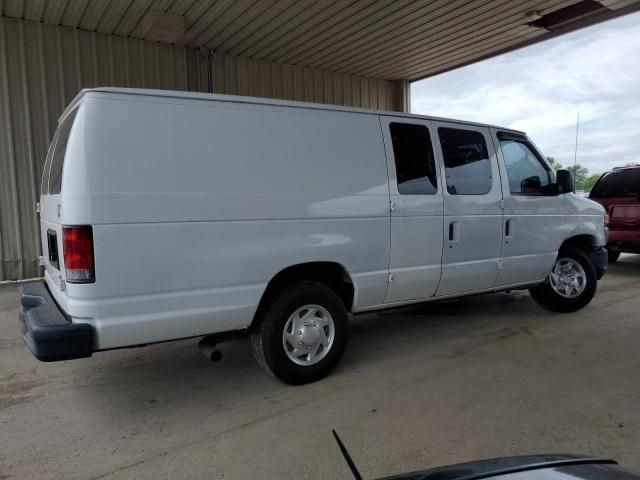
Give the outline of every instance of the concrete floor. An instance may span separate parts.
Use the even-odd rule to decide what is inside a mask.
[[[257,478],[299,479],[351,478],[331,435],[331,428],[338,430],[365,478],[481,458],[529,453],[574,452],[615,458],[628,467],[640,471],[640,256],[624,256],[602,281],[593,303],[580,313],[565,315],[551,314],[537,307],[524,292],[492,295],[424,305],[355,318],[349,348],[337,370],[322,382],[295,388],[279,383],[260,372],[245,341],[222,345],[223,361],[211,365],[196,349],[195,339],[132,350],[105,352],[84,360],[50,364],[40,363],[30,355],[19,336],[17,322],[17,286],[0,287],[0,478],[214,479]]]

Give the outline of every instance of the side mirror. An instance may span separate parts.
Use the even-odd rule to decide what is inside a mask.
[[[572,173],[570,171],[561,169],[556,172],[556,183],[558,187],[558,193],[568,193],[573,192],[575,187]]]

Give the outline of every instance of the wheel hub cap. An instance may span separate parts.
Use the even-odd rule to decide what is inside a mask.
[[[576,260],[569,258],[559,258],[556,262],[552,271],[549,276],[550,283],[553,290],[564,298],[576,298],[585,290],[587,281],[585,272],[582,266]]]
[[[303,329],[297,332],[297,337],[298,335],[300,341],[305,345],[312,346],[318,344],[320,338],[320,334],[317,327],[311,326],[305,326],[301,328]]]
[[[328,353],[333,343],[335,335],[335,328],[333,320],[328,311],[319,305],[306,305],[296,310],[287,320],[283,333],[282,342],[287,357],[296,364],[306,366],[315,364],[322,360]]]

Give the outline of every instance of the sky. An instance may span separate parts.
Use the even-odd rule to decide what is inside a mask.
[[[635,13],[449,72],[413,83],[411,89],[411,111],[415,113],[489,123],[525,131],[545,156],[552,156],[564,166],[573,166],[577,115],[581,114],[578,138],[577,163],[588,168],[591,173],[601,173],[616,166],[640,162],[640,13]]]

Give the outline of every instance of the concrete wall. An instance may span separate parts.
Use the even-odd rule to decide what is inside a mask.
[[[106,35],[45,25],[40,23],[0,18],[0,280],[29,278],[40,275],[37,258],[40,254],[38,219],[35,209],[39,196],[40,177],[49,142],[55,130],[58,116],[82,87],[113,86],[201,91],[291,99],[393,110],[403,108],[397,82],[387,81],[259,61],[226,55],[210,55],[194,49],[169,46],[111,35]]]

